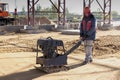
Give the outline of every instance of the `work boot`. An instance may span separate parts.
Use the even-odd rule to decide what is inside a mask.
[[[90,63],[93,62],[92,58],[91,60],[90,58]]]
[[[91,59],[90,60],[86,60],[81,64],[85,65],[94,61]]]

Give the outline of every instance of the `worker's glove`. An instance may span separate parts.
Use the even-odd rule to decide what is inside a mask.
[[[80,36],[83,37],[85,35],[82,33],[80,33]]]
[[[88,38],[89,36],[90,35],[85,35],[85,38]]]
[[[85,37],[80,37],[80,40],[84,41],[85,39]]]

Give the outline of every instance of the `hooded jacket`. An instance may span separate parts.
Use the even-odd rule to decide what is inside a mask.
[[[95,24],[96,26],[96,20],[94,16],[94,15],[91,14],[87,17],[84,16],[81,22],[80,31],[80,36],[84,38],[86,40],[95,40],[96,34],[96,29]]]

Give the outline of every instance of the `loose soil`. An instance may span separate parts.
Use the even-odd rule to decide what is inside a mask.
[[[98,56],[108,55],[107,54],[109,55],[110,54],[116,54],[114,53],[119,54],[118,52],[120,51],[120,36],[118,35],[115,36],[103,36],[95,40],[94,45],[93,52],[93,56],[97,57]],[[76,44],[77,41],[78,43],[78,40],[72,40],[74,41],[69,41],[65,43],[65,48],[67,49],[71,49],[69,48]],[[84,45],[80,46],[77,50],[76,49],[74,53],[83,53],[84,51]]]
[[[23,36],[21,39],[20,36],[16,37],[18,38],[12,38],[5,40],[1,40],[0,43],[0,53],[9,53],[13,52],[11,53],[20,52],[35,52],[36,50],[36,45],[37,39],[23,39]],[[96,39],[94,45],[94,51],[93,56],[96,56],[94,57],[110,54],[120,54],[118,53],[120,50],[120,35],[114,35],[116,36],[110,35],[108,36],[103,36],[99,38]],[[64,41],[65,47],[66,50],[70,49],[72,46],[76,44],[77,41],[78,43],[78,39],[76,40],[68,41]],[[81,46],[76,50],[75,51],[74,53],[81,53],[79,52],[83,53],[84,51],[84,47],[83,45]]]
[[[89,64],[85,65],[81,65],[81,64],[83,61],[85,56],[84,51],[84,46],[82,45],[76,50],[71,54],[68,57],[68,65],[70,68],[70,70],[66,71],[59,72],[55,73],[47,74],[35,69],[34,67],[36,64],[36,41],[40,38],[45,38],[49,36],[53,37],[51,38],[59,39],[64,41],[66,50],[70,49],[79,39],[79,35],[63,35],[58,32],[51,32],[36,34],[23,34],[5,35],[1,35],[0,38],[0,80],[120,80],[120,31],[116,30],[112,30],[110,31],[97,31],[97,38],[95,42],[93,56],[94,54],[93,62]]]

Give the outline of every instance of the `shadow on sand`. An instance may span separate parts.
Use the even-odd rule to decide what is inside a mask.
[[[48,74],[35,69],[30,69],[32,70],[22,72],[18,72],[16,73],[10,74],[3,76],[0,77],[0,80],[32,80],[39,77],[46,75],[48,75]],[[65,73],[61,74],[55,74],[50,76],[56,76],[71,75],[79,75],[92,74],[101,73],[115,71],[119,71],[117,75],[116,76],[118,79],[119,80],[120,76],[120,70],[119,72],[120,68],[115,67],[106,65],[105,64],[95,63],[94,62],[91,64],[100,66],[105,67],[110,69],[105,71],[100,71],[88,73],[84,73],[78,74],[79,73],[73,74],[75,73],[69,74],[63,74]],[[78,67],[83,66],[84,66],[83,63],[79,63],[77,64],[73,64],[71,65],[70,63],[70,67],[69,65],[70,69],[73,69]],[[70,59],[73,59],[81,62],[82,61],[84,60],[73,58],[75,57],[70,57]]]

